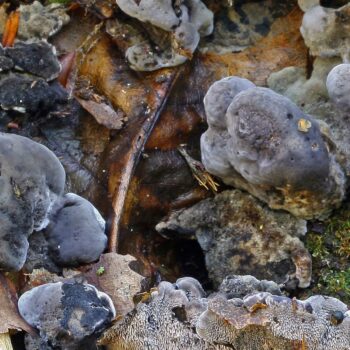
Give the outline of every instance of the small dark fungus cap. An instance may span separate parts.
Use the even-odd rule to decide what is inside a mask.
[[[5,110],[13,110],[22,113],[42,113],[52,108],[53,106],[67,102],[68,95],[62,87],[54,83],[49,85],[46,81],[40,78],[31,78],[18,74],[11,74],[0,80],[0,107]],[[16,89],[13,88],[15,85]]]
[[[56,55],[56,51],[54,47],[45,41],[33,42],[35,43],[18,42],[12,47],[6,48],[5,53],[14,63],[15,68],[19,70],[36,76],[42,78],[47,81],[50,81],[56,78],[60,74],[61,66]]]

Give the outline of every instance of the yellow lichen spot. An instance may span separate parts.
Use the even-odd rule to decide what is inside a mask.
[[[300,120],[299,118],[298,125],[298,130],[302,132],[308,132],[308,129],[310,129],[312,125],[310,121],[303,118],[301,118]]]

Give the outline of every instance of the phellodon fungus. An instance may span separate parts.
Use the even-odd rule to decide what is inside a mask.
[[[205,5],[201,0],[176,1],[144,0],[139,1],[121,0],[116,0],[117,4],[121,10],[131,17],[135,18],[144,24],[146,31],[150,33],[155,45],[145,41],[136,44],[128,48],[126,52],[126,57],[132,69],[139,71],[151,71],[166,67],[170,67],[179,65],[183,63],[189,58],[191,58],[199,43],[201,36],[206,36],[212,33],[213,29],[213,14]],[[168,40],[162,40],[164,37]]]
[[[204,104],[209,128],[201,137],[202,162],[209,172],[219,177],[227,184],[247,191],[266,203],[273,209],[283,209],[300,218],[308,219],[325,217],[343,201],[346,189],[346,178],[342,166],[338,161],[338,150],[325,124],[311,116],[306,114],[287,98],[274,92],[268,88],[256,87],[248,80],[236,77],[228,77],[214,83],[209,89],[204,99]]]
[[[74,194],[64,194],[65,178],[66,178],[64,169],[57,157],[48,149],[44,146],[27,138],[12,134],[0,133],[0,241],[0,269],[7,270],[20,270],[25,262],[28,249],[28,237],[35,231],[39,231],[46,228],[45,233],[51,250],[55,252],[55,259],[61,266],[72,266],[97,260],[102,253],[106,246],[105,223],[98,211],[86,200]]]
[[[26,335],[26,342],[31,343],[39,341],[45,349],[90,349],[89,344],[100,335],[103,330],[107,328],[116,314],[114,306],[110,297],[106,294],[97,290],[94,286],[87,284],[82,284],[75,282],[57,282],[46,284],[36,287],[25,293],[21,296],[18,303],[19,311],[22,316],[28,323],[39,331],[40,339],[32,339],[30,335]]]
[[[303,301],[282,296],[276,287],[272,288],[278,295],[266,291],[266,282],[255,280],[250,276],[233,276],[231,284],[224,281],[218,292],[207,297],[198,281],[189,277],[182,278],[175,283],[161,282],[156,290],[151,293],[147,301],[137,304],[134,311],[116,322],[102,336],[99,344],[108,345],[108,349],[196,349],[200,350],[239,349],[261,349],[262,343],[267,349],[282,350],[292,350],[301,345],[306,349],[347,350],[350,346],[350,338],[349,334],[350,318],[347,306],[337,299],[318,295],[310,297]],[[255,291],[257,286],[261,291]],[[270,285],[267,289],[272,291]]]

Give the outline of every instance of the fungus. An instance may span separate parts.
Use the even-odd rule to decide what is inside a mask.
[[[327,77],[326,84],[329,96],[332,101],[337,107],[346,111],[350,111],[350,68],[350,64],[344,63],[336,66],[331,70]]]
[[[24,293],[20,298],[18,304],[19,311],[22,317],[32,326],[38,329],[42,342],[58,349],[76,349],[89,343],[93,342],[110,323],[115,316],[115,310],[112,302],[108,295],[97,290],[94,286],[87,284],[71,283],[65,282],[47,283]]]
[[[251,87],[240,92],[233,97],[226,111],[227,102],[222,103],[223,107],[217,108],[215,103],[204,102],[208,119],[209,129],[201,137],[202,162],[208,171],[219,177],[227,184],[246,190],[266,203],[273,209],[284,209],[296,216],[307,219],[325,217],[342,202],[345,194],[346,181],[343,170],[336,159],[337,154],[330,137],[324,135],[324,126],[311,116],[304,113],[291,101],[267,88]],[[209,89],[204,101],[216,101],[216,89]],[[211,113],[213,109],[224,113],[220,114]]]
[[[305,12],[300,30],[306,44],[309,48],[312,55],[324,57],[336,57],[347,58],[350,50],[350,41],[348,36],[343,34],[347,32],[350,22],[349,14],[350,4],[347,4],[337,9],[327,8],[319,5],[313,6]]]
[[[191,278],[185,277],[182,281],[178,280],[175,285],[168,282],[161,282],[156,290],[152,292],[147,302],[141,302],[135,306],[135,310],[116,323],[103,334],[102,338],[99,342],[99,345],[105,345],[112,344],[108,348],[118,347],[128,349],[132,348],[137,350],[158,348],[163,349],[211,349],[211,347],[207,348],[205,342],[197,336],[193,330],[194,324],[200,313],[204,311],[206,303],[202,299],[187,297],[185,292],[182,288],[176,289],[177,284],[181,286],[186,285],[185,290],[189,287],[193,291],[200,285],[199,282]],[[195,308],[190,307],[195,304]],[[202,302],[203,307],[200,306]]]
[[[215,286],[219,285],[225,276],[235,274],[250,274],[260,279],[269,279],[281,284],[290,279],[297,278],[299,287],[304,288],[309,286],[311,278],[311,257],[299,238],[306,233],[306,221],[297,219],[288,213],[273,211],[250,195],[237,190],[223,192],[210,199],[204,200],[189,208],[174,212],[165,220],[156,226],[157,231],[161,233],[180,233],[182,238],[192,239],[196,237],[204,253],[206,266],[211,280]]]
[[[33,3],[26,5],[21,4],[19,8],[21,21],[20,21],[17,36],[20,40],[46,39],[55,34],[62,28],[62,26],[68,23],[70,19],[66,12],[66,9],[64,5],[58,3],[54,3],[44,6],[38,1],[34,1]]]
[[[1,231],[0,268],[8,270],[19,270],[24,264],[28,248],[28,237],[34,230],[39,231],[48,225],[48,217],[56,200],[62,195],[65,182],[65,171],[56,156],[44,146],[28,139],[17,135],[0,133],[0,221]]]
[[[172,67],[183,63],[189,58],[191,58],[198,45],[201,36],[208,36],[213,30],[213,13],[199,0],[192,0],[185,2],[174,3],[169,0],[164,1],[156,0],[142,0],[138,2],[127,0],[117,0],[117,3],[121,10],[130,16],[137,19],[143,23],[146,30],[152,38],[152,42],[143,40],[139,43],[135,43],[126,50],[126,56],[132,69],[140,71],[151,71],[165,67]]]
[[[302,343],[305,348],[315,349],[344,350],[350,347],[350,339],[348,331],[350,324],[350,320],[346,315],[346,305],[334,298],[319,296],[312,297],[303,301],[265,293],[260,293],[247,296],[242,300],[250,307],[236,305],[232,300],[228,300],[223,296],[218,295],[208,300],[208,309],[198,317],[196,330],[200,337],[212,344],[231,346],[238,349],[245,348],[250,345],[263,343],[269,348],[277,350],[293,349],[296,342]]]
[[[0,105],[3,110],[14,110],[21,113],[42,113],[49,110],[55,105],[65,103],[67,100],[67,93],[59,84],[47,84],[47,82],[40,78],[32,78],[18,74],[10,74],[0,80]],[[12,89],[15,85],[16,89]]]
[[[55,79],[59,75],[61,67],[56,55],[56,50],[53,46],[44,41],[32,43],[17,42],[13,47],[6,48],[5,51],[6,56],[10,58],[14,64],[15,68],[20,70],[42,78],[48,81]]]
[[[73,193],[67,193],[56,204],[53,213],[50,217],[50,222],[46,230],[46,237],[49,247],[49,253],[57,264],[64,267],[73,266],[77,266],[81,264],[90,263],[98,259],[106,247],[107,241],[107,237],[105,234],[105,221],[95,207],[87,200]]]
[[[268,292],[275,295],[281,295],[281,290],[275,282],[266,280],[259,280],[253,276],[249,275],[233,275],[225,277],[219,287],[219,291],[225,294],[229,299],[236,298],[242,298],[246,295],[253,293],[260,292]]]
[[[185,277],[173,284],[166,282],[161,282],[156,290],[152,292],[150,298],[146,301],[141,301],[135,308],[134,312],[130,313],[116,323],[103,334],[100,345],[108,345],[108,349],[131,348],[139,350],[158,346],[165,349],[179,349],[183,347],[189,349],[208,350],[232,348],[237,349],[260,349],[262,343],[267,348],[277,350],[290,350],[295,349],[295,345],[302,343],[304,347],[310,349],[345,350],[350,346],[349,328],[350,324],[349,312],[346,305],[337,299],[319,295],[303,300],[292,299],[285,296],[271,294],[267,292],[249,293],[241,298],[229,298],[224,292],[214,293],[207,297],[187,297],[181,288],[177,290],[175,286],[180,286],[184,282],[191,285],[190,289],[196,286],[201,288],[199,282],[191,278]],[[236,276],[243,284],[247,281],[247,291],[251,282],[242,276]],[[197,312],[190,314],[191,308],[196,303],[203,306],[196,308]]]
[[[320,0],[298,0],[298,4],[302,11],[306,12],[307,11],[313,7],[319,5]]]

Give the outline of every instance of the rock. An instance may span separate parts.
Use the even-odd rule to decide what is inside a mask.
[[[56,50],[53,46],[44,41],[41,41],[33,43],[16,42],[13,47],[6,48],[5,52],[6,56],[10,58],[14,64],[16,68],[20,70],[42,78],[48,81],[55,79],[59,75],[61,67],[56,55]]]
[[[238,190],[221,192],[212,199],[207,199],[189,208],[172,213],[169,218],[156,226],[157,231],[166,236],[174,237],[175,232],[182,232],[182,238],[188,237],[190,239],[196,237],[205,255],[205,260],[209,275],[215,286],[219,285],[225,276],[235,274],[249,274],[261,279],[267,279],[282,283],[295,277],[299,280],[299,287],[304,288],[309,286],[311,278],[311,257],[299,238],[306,233],[306,221],[295,218],[289,214],[271,210],[252,196]]]
[[[138,3],[126,0],[117,0],[117,3],[123,12],[145,24],[145,27],[151,38],[151,41],[147,40],[134,43],[126,51],[125,55],[129,62],[132,69],[139,71],[153,71],[165,67],[171,67],[184,63],[187,59],[191,58],[198,45],[201,36],[208,36],[213,30],[213,13],[199,0],[191,0],[184,3],[172,3],[172,1],[146,0],[142,0]],[[119,30],[112,30],[110,21],[108,31],[116,33]]]
[[[214,101],[210,110],[206,105],[206,111],[209,128],[201,137],[202,162],[209,172],[221,178],[226,184],[246,190],[269,205],[272,209],[284,209],[296,216],[307,219],[327,217],[335,207],[340,205],[345,195],[346,181],[343,168],[338,162],[338,153],[330,134],[325,135],[326,126],[303,112],[291,101],[269,89],[256,87],[248,88],[238,93],[232,87],[227,86],[234,96],[225,114],[220,116],[210,113],[217,108],[223,108],[215,90],[209,89],[205,99]],[[241,78],[231,77],[232,85]],[[225,122],[227,128],[221,128]],[[213,123],[212,119],[219,120]]]
[[[38,231],[47,226],[49,214],[58,197],[63,193],[65,181],[65,172],[61,164],[55,155],[45,147],[24,137],[11,134],[0,133],[0,186],[1,190],[0,197],[0,224],[2,228],[1,232],[0,267],[7,270],[19,270],[24,264],[28,248],[28,237],[34,230]]]
[[[77,349],[81,347],[86,349],[96,338],[110,323],[115,316],[115,312],[113,304],[109,297],[104,293],[98,291],[94,286],[86,284],[56,282],[58,283],[49,283],[32,289],[21,296],[18,303],[19,311],[21,315],[29,324],[38,329],[42,341],[56,349]]]
[[[59,84],[47,84],[42,78],[32,78],[17,74],[10,74],[0,80],[0,106],[5,110],[14,110],[21,113],[42,113],[48,111],[56,105],[61,104],[66,102],[68,97],[66,92]],[[16,89],[12,88],[16,85]]]
[[[50,218],[50,222],[46,230],[46,237],[49,247],[49,253],[57,264],[64,267],[75,266],[92,262],[97,260],[105,249],[107,244],[107,237],[105,234],[105,221],[95,207],[87,200],[73,193],[68,193],[63,196],[61,200],[57,202],[53,212]]]
[[[350,23],[350,4],[346,4],[338,9],[327,8],[319,5],[314,6],[310,8],[305,12],[300,30],[306,44],[310,49],[312,55],[324,57],[337,57],[348,58],[350,45],[350,40],[349,36],[344,35],[348,30]]]
[[[34,1],[32,4],[24,5],[20,5],[19,10],[21,19],[19,25],[17,37],[22,40],[47,39],[58,32],[62,27],[64,25],[68,23],[70,18],[66,12],[65,6],[58,3],[54,3],[44,6],[38,1]]]

